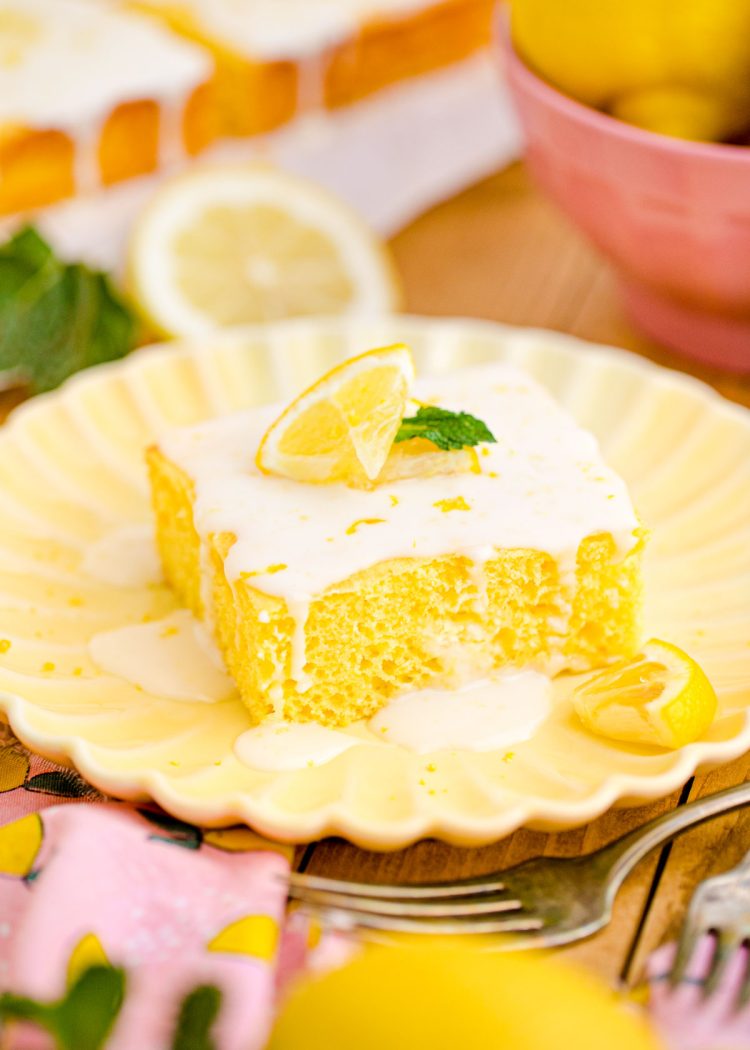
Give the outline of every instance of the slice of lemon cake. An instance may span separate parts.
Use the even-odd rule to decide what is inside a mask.
[[[183,603],[210,625],[255,722],[269,716],[343,724],[372,714],[397,694],[431,685],[451,687],[507,667],[535,667],[552,674],[564,669],[587,669],[636,652],[640,643],[642,531],[624,483],[604,462],[593,436],[579,427],[530,376],[507,364],[491,364],[418,381],[410,403],[411,363],[406,347],[373,352],[338,367],[279,415],[279,406],[258,408],[168,433],[148,454],[159,547],[167,577]]]
[[[213,65],[210,55],[151,20],[97,0],[0,0],[0,214],[41,206],[83,191],[155,170],[175,149],[195,153],[216,136],[209,84]]]

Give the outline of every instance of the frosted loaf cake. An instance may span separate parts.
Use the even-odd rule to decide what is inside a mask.
[[[209,53],[173,35],[163,26],[99,0],[0,0],[0,215],[51,203],[77,193],[155,170],[175,152],[196,153],[216,135],[209,83],[214,66]]]
[[[292,122],[303,113],[338,109],[396,83],[459,62],[489,43],[494,0],[105,0],[0,0],[0,215],[36,208],[135,176],[155,171],[185,155],[197,154],[220,137],[261,135]]]
[[[207,47],[216,58],[216,80],[223,133],[245,135],[267,131],[288,121],[300,110],[323,107],[334,108],[353,102],[396,82],[459,61],[489,42],[495,0],[236,0],[133,0],[134,6],[163,20],[176,32]]]

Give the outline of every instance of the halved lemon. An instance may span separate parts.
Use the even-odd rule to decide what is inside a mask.
[[[388,456],[403,417],[410,387],[414,377],[414,366],[409,349],[401,344],[374,350],[346,361],[329,372],[296,399],[269,428],[262,439],[256,458],[257,467],[265,473],[280,475],[304,482],[346,481],[352,484],[369,484],[377,478]]]
[[[165,183],[138,220],[129,247],[129,280],[134,296],[149,324],[162,334],[178,336],[200,335],[222,327],[322,314],[378,314],[398,308],[400,297],[398,281],[386,250],[358,216],[336,198],[311,183],[257,163],[253,164],[200,168]]]
[[[574,691],[573,700],[576,711],[587,728],[596,733],[618,740],[674,748],[679,748],[699,738],[710,725],[716,715],[717,701],[715,691],[702,669],[688,654],[668,642],[653,639],[644,646],[641,654],[634,660],[620,662],[596,673]]]

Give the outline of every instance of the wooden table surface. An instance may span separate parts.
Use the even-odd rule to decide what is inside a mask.
[[[425,215],[395,238],[392,245],[405,285],[408,310],[421,314],[474,316],[514,324],[543,326],[636,351],[669,367],[689,371],[717,387],[725,395],[750,406],[750,377],[740,379],[690,364],[639,336],[628,324],[619,307],[611,271],[560,214],[530,184],[524,169],[518,164]],[[619,893],[613,922],[603,933],[562,953],[615,982],[638,982],[648,953],[677,930],[693,887],[701,878],[734,865],[750,846],[750,812],[721,817],[687,834],[640,865]],[[320,874],[399,881],[474,875],[512,865],[535,854],[580,854],[604,844],[646,820],[685,801],[747,779],[750,757],[689,782],[681,792],[653,805],[627,810],[613,810],[587,827],[553,836],[524,830],[482,849],[457,849],[429,840],[393,854],[368,853],[339,840],[328,839],[298,852],[298,865]]]
[[[395,238],[392,246],[405,284],[408,310],[416,313],[487,318],[513,324],[545,326],[591,340],[626,347],[670,367],[689,371],[717,387],[725,395],[750,406],[750,377],[742,380],[692,365],[641,338],[629,326],[618,305],[611,272],[553,207],[533,189],[519,164],[428,213]],[[639,866],[619,894],[613,923],[600,935],[563,952],[613,982],[638,982],[647,953],[676,932],[692,889],[701,878],[735,864],[750,846],[750,813],[741,812],[718,819],[686,835]],[[523,830],[486,848],[456,849],[434,841],[424,841],[407,850],[386,854],[368,853],[334,838],[297,850],[297,865],[309,871],[344,877],[404,881],[474,875],[512,865],[538,854],[576,855],[604,844],[650,818],[700,795],[743,781],[750,771],[750,757],[689,782],[682,791],[653,805],[627,810],[614,810],[584,828],[552,835]],[[12,392],[0,395],[0,419],[18,398]]]

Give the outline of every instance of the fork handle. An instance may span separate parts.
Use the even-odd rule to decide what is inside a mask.
[[[649,852],[688,829],[711,818],[750,804],[750,783],[743,783],[684,805],[673,811],[651,821],[599,851],[599,855],[610,873],[609,885],[615,892],[629,873]]]

